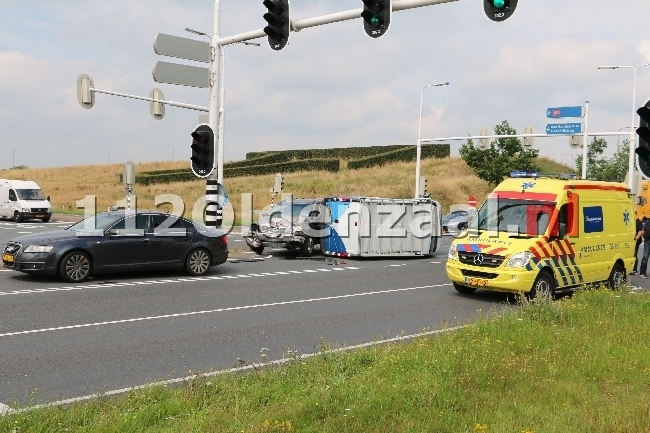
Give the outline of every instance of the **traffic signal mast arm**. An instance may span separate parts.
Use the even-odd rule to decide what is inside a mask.
[[[569,136],[577,135],[575,133],[557,134],[541,134],[527,134],[505,135],[487,135],[465,136],[423,139],[419,140],[423,143],[429,143],[447,141],[468,140],[491,139],[514,138],[537,137],[537,138]],[[623,132],[619,131],[617,132],[601,132],[589,133],[586,135],[595,137],[608,136],[629,136],[630,132]]]
[[[162,103],[167,105],[172,106],[206,112],[209,112],[209,108],[190,104],[176,102],[150,98],[109,91],[92,88],[88,89],[92,93],[100,93],[128,98],[153,102]]]
[[[362,16],[363,8],[351,10],[302,20],[291,20],[291,31],[297,32],[307,28],[359,18]],[[421,7],[454,2],[459,0],[402,0],[392,2],[392,11],[395,12],[403,10]],[[262,29],[230,36],[219,38],[216,44],[223,46],[268,36]]]

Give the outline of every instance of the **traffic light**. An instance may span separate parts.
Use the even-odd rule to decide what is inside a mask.
[[[275,177],[274,184],[274,186],[271,192],[278,193],[279,193],[283,190],[284,184],[284,179],[281,173],[277,173]]]
[[[362,0],[364,5],[363,10],[361,15],[363,19],[364,29],[368,36],[375,38],[379,37],[386,33],[389,27],[392,11],[391,0]]]
[[[504,21],[510,17],[514,12],[517,6],[519,0],[483,0],[484,4],[484,10],[488,18],[492,20],[497,22]]]
[[[289,0],[264,0],[263,5],[267,7],[268,12],[263,15],[268,24],[263,30],[268,36],[268,40],[270,47],[274,50],[280,50],[284,48],[288,42],[290,30]]]
[[[419,197],[428,197],[427,184],[427,180],[424,176],[420,176],[419,189]]]
[[[192,151],[191,162],[191,168],[193,172],[197,177],[204,178],[210,175],[213,170],[214,164],[214,134],[211,128],[207,125],[201,123],[191,134],[193,140],[191,146]]]
[[[638,145],[635,150],[638,156],[639,162],[639,169],[647,179],[650,177],[650,100],[645,105],[637,110],[640,118],[639,127],[635,130],[639,137],[638,141]]]

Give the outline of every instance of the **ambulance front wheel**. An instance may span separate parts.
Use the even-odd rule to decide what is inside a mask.
[[[466,294],[470,294],[474,292],[475,292],[476,288],[474,288],[466,286],[461,285],[457,283],[453,282],[453,285],[456,290],[461,293]]]
[[[613,290],[621,288],[627,281],[625,271],[623,267],[620,263],[616,263],[612,269],[611,273],[608,279],[608,287]]]
[[[543,297],[553,297],[555,290],[555,281],[552,275],[548,271],[542,270],[538,275],[530,291],[526,295],[529,299],[533,299]]]

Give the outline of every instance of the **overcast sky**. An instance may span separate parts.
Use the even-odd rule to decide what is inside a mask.
[[[450,86],[425,89],[422,134],[424,138],[477,134],[481,127],[491,127],[506,119],[519,131],[530,123],[538,133],[546,130],[546,107],[591,103],[590,132],[616,131],[631,124],[633,70],[597,70],[598,65],[640,65],[650,61],[650,34],[647,23],[650,12],[649,0],[521,0],[513,17],[499,24],[486,19],[481,0],[462,0],[451,3],[395,12],[388,34],[376,40],[366,36],[359,19],[311,28],[292,34],[289,45],[279,53],[271,50],[264,38],[261,47],[238,45],[227,48],[225,75],[226,99],[225,160],[243,159],[248,151],[404,144],[417,141],[420,89],[425,85],[449,80]],[[19,1],[0,0],[0,167],[11,167],[14,148],[16,163],[36,167],[105,163],[110,162],[169,160],[190,158],[190,133],[197,124],[200,112],[167,106],[164,120],[152,120],[147,102],[99,94],[93,109],[81,109],[76,98],[76,78],[84,72],[92,77],[97,88],[145,96],[155,87],[162,89],[167,100],[208,106],[208,90],[154,83],[151,70],[155,61],[187,62],[155,55],[152,45],[156,32],[189,37],[185,26],[211,33],[214,2],[210,0]],[[262,0],[221,0],[221,36],[226,36],[264,28]],[[292,19],[298,20],[362,7],[361,0],[291,0]],[[565,138],[536,139],[540,154],[567,161],[573,152]],[[638,71],[637,107],[650,100],[650,66]],[[454,142],[451,151],[457,155],[460,142]],[[616,146],[616,138],[609,138],[611,152]]]

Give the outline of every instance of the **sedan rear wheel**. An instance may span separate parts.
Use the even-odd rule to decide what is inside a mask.
[[[60,278],[67,282],[82,282],[86,280],[90,274],[91,268],[90,258],[87,253],[80,251],[72,251],[64,256],[63,260],[60,262],[59,273]]]
[[[202,249],[198,249],[191,252],[186,261],[186,271],[190,274],[194,276],[200,276],[206,274],[210,268],[211,263],[211,259],[209,254],[207,250]]]

